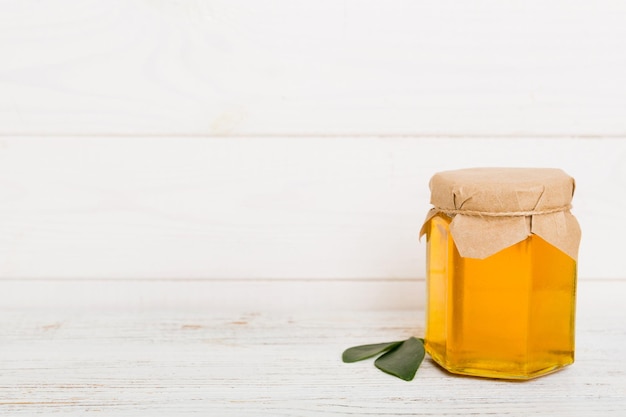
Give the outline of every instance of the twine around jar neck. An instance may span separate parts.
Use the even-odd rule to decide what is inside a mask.
[[[515,212],[492,212],[457,209],[446,209],[435,207],[436,210],[450,216],[458,214],[470,216],[483,217],[524,217],[529,216],[550,214],[554,213],[567,211],[571,209],[573,205],[569,204],[565,206],[542,210],[517,211]]]

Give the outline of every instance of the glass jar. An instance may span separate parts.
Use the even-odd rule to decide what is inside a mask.
[[[421,232],[427,236],[427,314],[425,346],[431,357],[444,368],[453,373],[508,379],[528,379],[554,371],[574,362],[574,329],[577,256],[580,234],[578,223],[569,211],[574,189],[574,180],[562,171],[554,169],[503,168],[476,168],[438,173],[430,180],[431,202],[435,207],[429,212]]]

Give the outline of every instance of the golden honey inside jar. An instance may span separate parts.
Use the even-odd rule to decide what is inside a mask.
[[[551,372],[574,362],[574,331],[577,253],[580,240],[580,227],[570,211],[575,181],[559,169],[501,168],[475,168],[437,173],[430,182],[432,208],[421,231],[427,236],[427,316],[425,342],[426,350],[437,363],[452,373],[510,379],[528,379]]]

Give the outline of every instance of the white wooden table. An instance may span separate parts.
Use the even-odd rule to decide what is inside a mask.
[[[623,306],[626,282],[618,280],[594,280],[579,283],[576,363],[560,372],[526,382],[513,382],[456,376],[446,373],[427,358],[412,382],[405,382],[380,372],[368,361],[344,365],[339,358],[343,349],[354,345],[395,340],[423,334],[424,311],[329,311],[217,313],[209,310],[175,309],[50,309],[18,308],[4,309],[0,315],[0,416],[46,415],[121,415],[286,416],[347,415],[404,416],[410,415],[587,416],[623,416],[626,411],[626,310]]]

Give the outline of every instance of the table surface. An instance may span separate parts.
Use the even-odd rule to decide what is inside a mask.
[[[263,416],[374,415],[380,416],[479,415],[520,416],[539,415],[562,416],[623,416],[626,412],[626,344],[623,301],[626,290],[626,281],[588,281],[579,285],[576,363],[556,373],[526,382],[515,382],[450,375],[427,358],[413,381],[405,382],[378,371],[370,360],[346,365],[340,359],[342,350],[353,345],[395,340],[423,334],[424,311],[329,311],[220,313],[212,311],[174,311],[170,310],[124,311],[5,309],[0,316],[0,415],[130,415],[171,416],[180,415]]]

